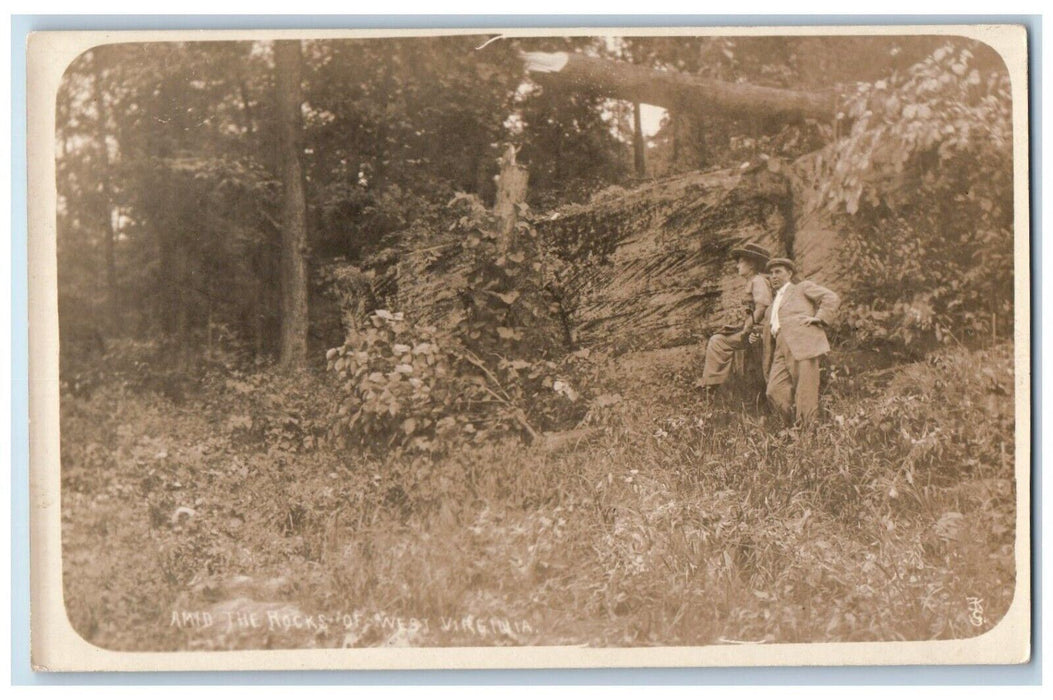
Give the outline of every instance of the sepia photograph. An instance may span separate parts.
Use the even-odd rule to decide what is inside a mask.
[[[387,32],[268,32],[33,35],[30,47],[31,197],[30,260],[34,662],[41,668],[122,668],[124,654],[167,652],[137,668],[295,668],[1025,662],[1030,654],[1030,330],[1026,34],[1020,26]],[[258,651],[327,652],[325,656],[219,656]]]

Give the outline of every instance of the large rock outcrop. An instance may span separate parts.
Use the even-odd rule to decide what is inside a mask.
[[[743,282],[729,257],[730,249],[748,240],[766,246],[776,255],[794,256],[804,276],[835,285],[842,271],[837,263],[841,235],[829,214],[815,205],[817,194],[808,186],[817,156],[811,155],[789,164],[774,159],[758,160],[739,167],[688,173],[653,181],[631,189],[612,187],[595,194],[589,203],[569,205],[533,217],[538,232],[572,268],[574,277],[568,286],[578,290],[572,321],[574,341],[582,347],[600,347],[618,352],[661,348],[701,342],[722,325],[740,319]],[[458,289],[463,283],[459,241],[443,234],[426,245],[408,245],[390,254],[375,287],[378,297],[388,297],[398,309],[412,309],[416,317],[441,325],[458,307]]]
[[[728,255],[731,248],[745,241],[760,243],[779,255],[792,248],[795,231],[794,197],[791,181],[774,162],[760,161],[747,167],[691,173],[658,181],[627,191],[615,187],[598,194],[589,204],[564,207],[538,222],[539,233],[557,244],[562,255],[576,263],[585,283],[577,314],[577,339],[584,346],[604,346],[619,350],[657,348],[701,341],[724,323],[739,317],[743,283]]]

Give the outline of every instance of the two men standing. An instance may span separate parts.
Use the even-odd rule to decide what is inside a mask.
[[[734,351],[743,348],[747,332],[750,343],[761,337],[764,341],[763,369],[766,376],[766,393],[769,400],[787,422],[804,426],[814,421],[818,410],[819,386],[819,359],[831,349],[824,328],[833,321],[840,302],[838,295],[830,290],[810,281],[792,282],[797,269],[792,260],[785,258],[767,259],[767,251],[751,243],[732,251],[738,260],[740,274],[748,278],[747,293],[754,302],[742,330],[736,333],[713,335],[708,342],[702,384],[710,393],[725,381]],[[758,276],[755,270],[747,270],[742,260],[758,261],[764,257],[765,269],[770,274],[774,296],[769,305],[763,302],[772,297],[756,290]]]

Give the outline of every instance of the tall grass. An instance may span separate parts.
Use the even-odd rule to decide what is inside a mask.
[[[67,605],[75,628],[96,644],[118,648],[211,648],[276,646],[518,644],[664,645],[955,638],[980,634],[998,621],[1012,601],[1014,536],[1012,348],[1004,346],[974,353],[959,351],[919,364],[857,376],[834,371],[823,392],[827,413],[816,430],[800,434],[786,430],[759,406],[751,390],[733,390],[713,405],[690,393],[694,357],[674,354],[658,362],[624,361],[611,366],[610,381],[623,388],[624,400],[588,415],[603,435],[552,453],[511,441],[460,448],[438,461],[396,456],[381,460],[315,443],[287,427],[290,405],[307,431],[326,387],[304,378],[283,390],[269,377],[207,390],[186,406],[113,388],[63,400],[63,499]],[[251,632],[235,637],[169,625],[172,609],[217,609],[217,605],[288,605],[304,614],[346,611],[354,620],[322,630]],[[260,409],[262,392],[284,396],[270,409]],[[173,521],[170,514],[181,505],[194,508],[194,516]],[[251,429],[230,417],[250,415]],[[974,599],[982,600],[982,620],[975,615]],[[392,620],[420,622],[410,630]]]

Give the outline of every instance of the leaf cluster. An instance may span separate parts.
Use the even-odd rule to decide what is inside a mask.
[[[579,356],[568,355],[573,336],[569,311],[558,287],[559,260],[542,246],[533,227],[521,220],[503,232],[499,219],[473,196],[459,195],[448,204],[454,216],[450,229],[461,237],[462,254],[469,260],[457,291],[459,307],[445,328],[412,323],[401,312],[373,311],[366,323],[352,329],[343,345],[327,352],[328,367],[340,375],[344,397],[335,416],[337,432],[356,442],[403,446],[427,452],[457,440],[481,441],[492,435],[515,434],[534,441],[541,431],[569,426],[584,417]]]
[[[845,104],[842,116],[853,121],[849,133],[821,153],[820,203],[841,220],[846,231],[845,257],[852,289],[845,317],[861,341],[879,340],[914,349],[985,334],[1004,335],[1011,333],[1013,208],[1012,183],[1012,140],[1010,82],[1003,66],[990,68],[975,59],[973,49],[947,44],[907,70],[875,82],[859,84]]]

